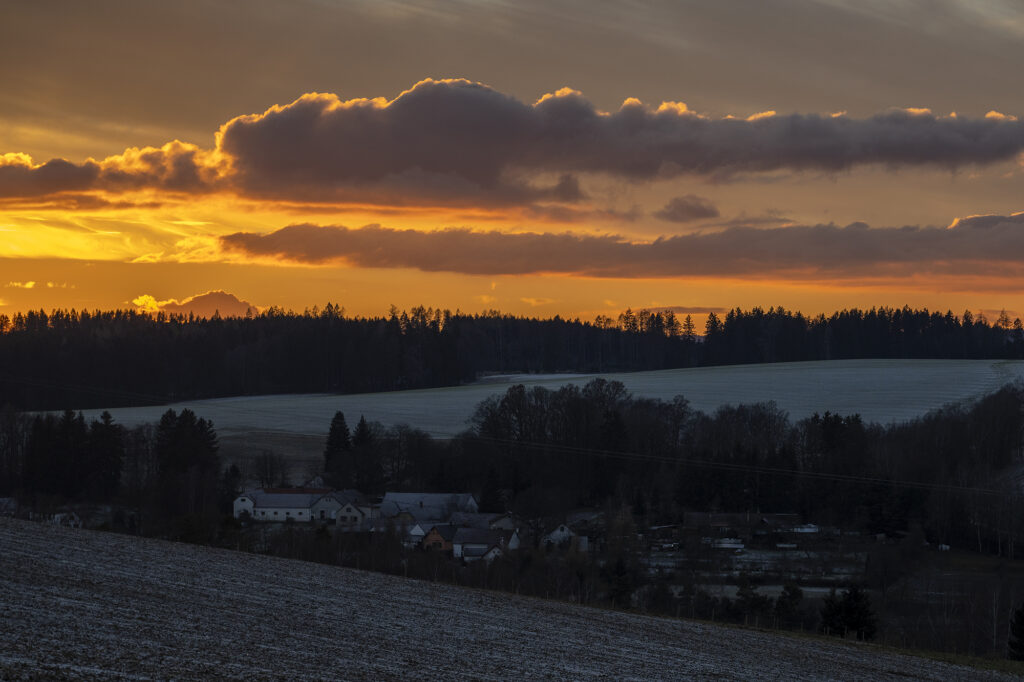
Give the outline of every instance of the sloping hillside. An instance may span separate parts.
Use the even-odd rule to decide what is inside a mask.
[[[0,518],[0,611],[4,619],[0,642],[0,679],[166,679],[423,679],[598,678],[621,679],[881,679],[910,677],[940,680],[998,678],[995,674],[884,652],[870,646],[825,642],[576,607],[571,605],[444,586],[319,565],[89,531],[69,530]]]
[[[325,436],[335,410],[343,410],[353,424],[360,414],[388,425],[407,423],[442,437],[463,431],[477,404],[488,396],[503,393],[512,382],[556,388],[567,383],[583,384],[597,376],[622,382],[634,395],[668,400],[683,394],[695,408],[710,413],[721,405],[774,400],[796,420],[826,410],[841,414],[860,413],[865,420],[885,423],[910,419],[948,403],[981,396],[1024,376],[1024,361],[958,360],[847,360],[839,361],[742,365],[602,375],[518,375],[460,387],[352,395],[283,395],[228,398],[182,403],[171,407],[192,409],[199,415],[212,420],[220,435],[276,434]],[[166,407],[111,408],[115,420],[126,425],[158,421]],[[87,419],[97,417],[102,410],[85,411]]]

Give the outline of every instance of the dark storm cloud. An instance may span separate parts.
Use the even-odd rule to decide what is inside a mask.
[[[709,218],[714,218],[720,215],[718,208],[708,199],[689,194],[671,199],[662,209],[653,214],[657,217],[668,222],[684,223]]]
[[[1024,213],[1007,216],[989,216],[960,219],[948,228],[922,227],[870,228],[861,222],[842,227],[833,224],[764,229],[736,227],[722,231],[665,237],[649,242],[634,242],[617,235],[594,236],[581,234],[476,232],[459,227],[430,232],[392,229],[373,224],[357,230],[341,226],[292,225],[268,234],[238,233],[220,238],[226,250],[306,264],[342,262],[361,267],[410,268],[478,275],[505,275],[550,273],[622,278],[704,276],[849,275],[881,273],[909,276],[931,268],[952,274],[985,274],[986,264],[1008,270],[1019,269],[1024,248]]]

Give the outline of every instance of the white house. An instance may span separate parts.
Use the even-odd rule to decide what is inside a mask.
[[[236,518],[240,518],[245,512],[252,518],[254,509],[255,501],[254,495],[249,492],[245,492],[234,500],[233,505],[233,516]]]
[[[235,499],[233,506],[234,516],[239,517],[246,512],[253,520],[271,522],[309,522],[320,516],[320,511],[324,511],[325,519],[332,503],[328,502],[314,512],[314,507],[319,500],[334,492],[328,489],[290,488],[267,488],[267,489],[247,491]]]

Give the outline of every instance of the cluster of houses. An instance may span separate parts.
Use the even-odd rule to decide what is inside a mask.
[[[299,488],[267,488],[247,491],[235,499],[233,511],[236,518],[258,522],[283,522],[334,525],[339,532],[396,532],[407,547],[443,552],[466,562],[482,560],[489,562],[505,553],[517,550],[523,544],[518,521],[508,513],[482,513],[474,495],[470,493],[387,492],[381,499],[370,498],[355,490],[334,490],[329,488],[308,486]],[[560,546],[571,544],[584,551],[588,548],[587,537],[580,537],[564,523],[560,523],[540,536],[541,543]]]

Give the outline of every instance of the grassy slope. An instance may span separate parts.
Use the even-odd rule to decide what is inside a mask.
[[[0,679],[28,677],[97,679],[150,677],[262,679],[287,678],[312,679],[450,678],[507,679],[515,677],[677,679],[693,678],[752,679],[1001,679],[996,673],[897,654],[877,647],[799,638],[585,608],[559,603],[439,585],[326,566],[95,532],[69,530],[0,518],[0,605],[5,633],[0,639]]]

